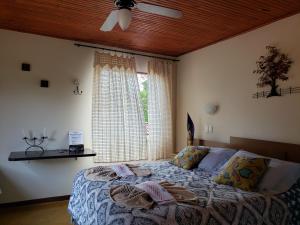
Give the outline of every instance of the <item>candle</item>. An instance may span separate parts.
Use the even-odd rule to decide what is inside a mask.
[[[37,137],[35,135],[35,133],[36,132],[32,131],[32,138],[33,138]]]
[[[24,139],[26,136],[26,134],[24,129],[22,129],[22,134]]]
[[[47,137],[46,130],[46,128],[43,128],[43,137]]]

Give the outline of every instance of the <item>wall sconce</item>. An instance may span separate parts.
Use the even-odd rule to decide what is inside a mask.
[[[73,82],[73,83],[76,87],[74,91],[72,92],[76,95],[80,95],[84,92],[80,90],[79,91],[79,86],[80,84],[78,79],[74,79]]]
[[[214,115],[217,111],[218,109],[218,105],[216,104],[211,103],[207,103],[204,107],[204,111],[208,114],[210,115]]]

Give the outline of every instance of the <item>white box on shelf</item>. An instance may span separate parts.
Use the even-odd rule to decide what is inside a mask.
[[[81,131],[69,131],[69,146],[76,145],[83,145],[83,132]]]

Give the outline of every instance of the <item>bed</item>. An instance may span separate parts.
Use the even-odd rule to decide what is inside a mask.
[[[92,181],[85,178],[84,174],[85,170],[80,171],[74,179],[73,187],[68,209],[72,217],[74,224],[79,225],[227,225],[231,224],[260,225],[279,225],[283,224],[294,225],[300,224],[300,181],[296,182],[287,192],[275,195],[252,192],[248,192],[225,185],[218,185],[213,180],[214,173],[206,172],[197,169],[187,170],[172,165],[167,161],[159,161],[161,162],[145,163],[140,166],[143,168],[150,168],[152,171],[152,175],[147,177],[140,177],[132,176],[110,181]],[[156,206],[152,209],[131,209],[120,206],[112,201],[108,193],[111,186],[122,184],[138,184],[148,180],[155,181],[166,180],[184,187],[196,194],[199,199],[199,205],[173,204]],[[216,145],[230,147],[239,145],[245,149],[249,146],[253,149],[254,142],[260,143],[256,140],[232,138],[230,144],[225,144],[202,141],[201,143],[207,145]],[[264,142],[260,149],[255,148],[255,152],[265,153],[266,145]],[[285,159],[290,154],[284,153],[279,155]],[[293,151],[299,146],[294,145]],[[290,151],[284,148],[282,151]]]

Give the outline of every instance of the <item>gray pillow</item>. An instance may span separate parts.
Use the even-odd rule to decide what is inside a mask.
[[[198,169],[200,169],[206,171],[216,171],[220,169],[237,151],[233,149],[211,147],[208,154],[206,155],[198,165]]]

